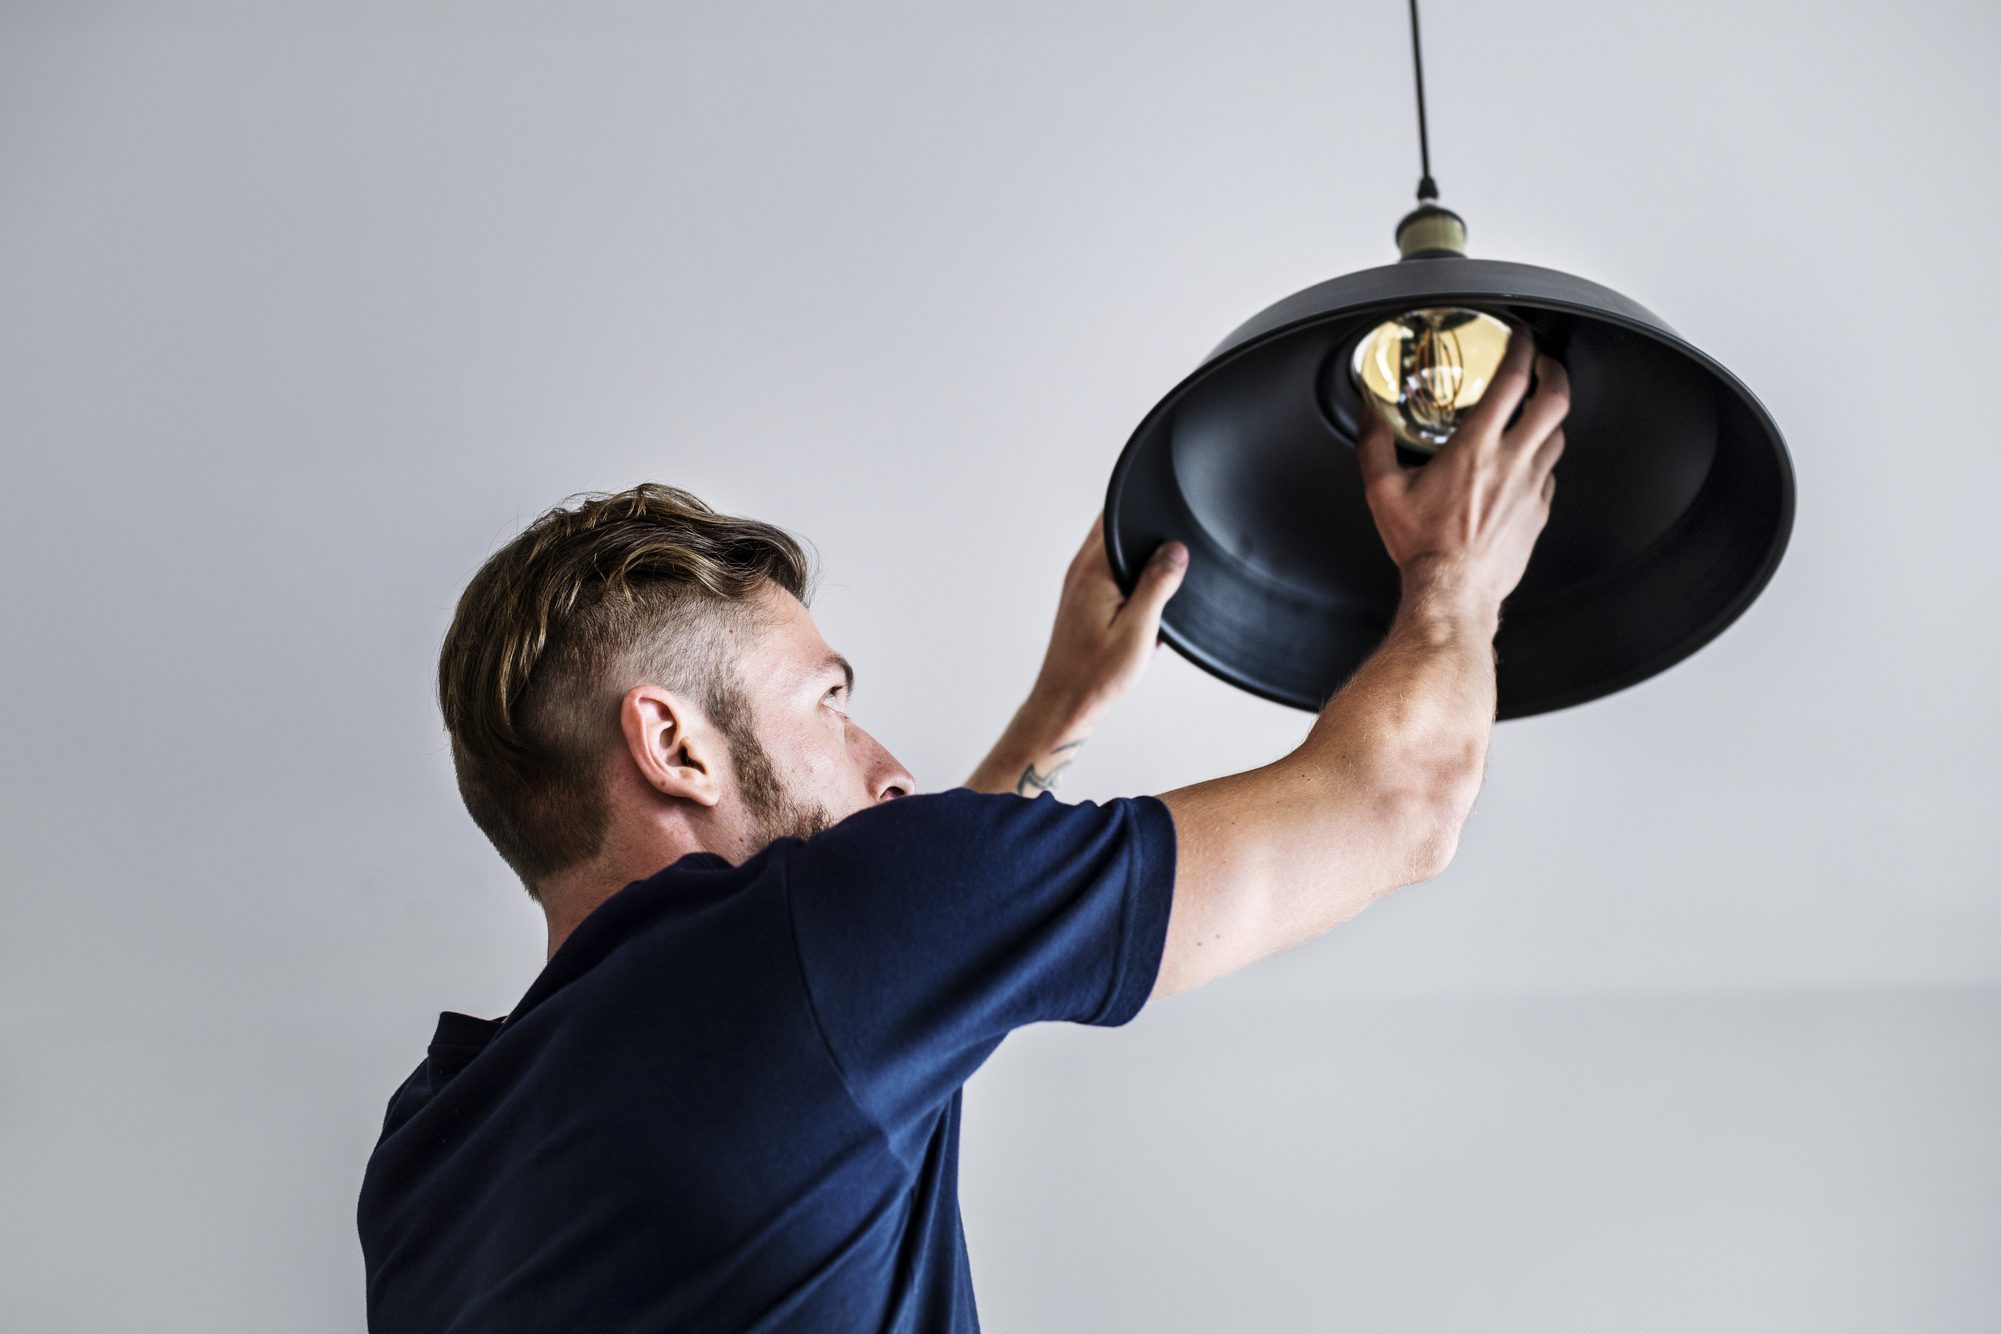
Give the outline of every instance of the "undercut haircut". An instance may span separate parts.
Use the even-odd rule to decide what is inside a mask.
[[[756,743],[749,701],[738,675],[740,649],[755,639],[767,620],[755,598],[768,582],[808,604],[814,573],[799,539],[771,524],[717,512],[689,491],[654,482],[616,493],[577,493],[548,511],[485,561],[462,594],[441,648],[436,688],[460,793],[471,817],[538,903],[547,877],[599,854],[609,825],[608,783],[613,759],[624,746],[618,708],[630,687],[649,682],[694,700],[738,750],[740,738]]]

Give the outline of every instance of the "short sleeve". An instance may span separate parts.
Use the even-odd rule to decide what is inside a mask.
[[[880,1119],[911,1115],[957,1089],[1012,1029],[1051,1019],[1114,1027],[1134,1018],[1152,991],[1164,947],[1174,879],[1175,830],[1166,804],[1150,795],[1073,803],[957,789],[902,797],[858,812],[786,850],[787,892],[803,979],[822,1034],[857,1100]]]

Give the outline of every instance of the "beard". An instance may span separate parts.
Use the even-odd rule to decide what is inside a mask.
[[[712,712],[727,741],[751,826],[752,856],[783,836],[806,839],[835,823],[824,804],[803,801],[784,784],[769,753],[758,738],[746,701],[738,700],[735,708],[728,704]]]

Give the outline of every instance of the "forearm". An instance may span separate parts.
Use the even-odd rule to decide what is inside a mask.
[[[1327,704],[1291,760],[1311,767],[1338,766],[1399,797],[1398,806],[1427,823],[1415,861],[1435,869],[1449,859],[1483,779],[1496,708],[1493,640],[1499,624],[1499,605],[1472,593],[1449,571],[1423,568],[1406,576],[1402,600],[1385,641]]]
[[[1054,791],[1063,771],[1075,757],[1096,725],[1098,710],[1058,700],[1034,693],[1018,708],[1002,736],[963,785],[978,791],[998,793],[1008,792],[1032,798],[1044,791]]]
[[[1356,448],[1366,497],[1389,555],[1402,572],[1403,594],[1386,638],[1325,706],[1301,745],[1271,765],[1161,794],[1174,819],[1178,838],[1175,896],[1155,995],[1170,994],[1306,940],[1358,913],[1388,891],[1437,875],[1449,862],[1484,775],[1497,702],[1494,649],[1502,599],[1518,584],[1534,540],[1547,519],[1568,396],[1562,368],[1544,358],[1545,378],[1514,429],[1506,424],[1530,383],[1531,341],[1517,325],[1488,393],[1430,462],[1409,469],[1396,462],[1389,425],[1379,413],[1367,412]]]

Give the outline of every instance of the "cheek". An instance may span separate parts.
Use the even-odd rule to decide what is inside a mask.
[[[852,748],[849,740],[850,732],[838,715],[828,710],[810,726],[802,728],[796,739],[796,753],[802,766],[812,778],[820,780],[836,777],[853,764]]]
[[[851,726],[834,710],[822,705],[815,716],[799,720],[784,739],[787,753],[778,762],[787,769],[794,783],[808,789],[824,792],[842,789],[853,783],[855,774],[866,769],[868,741],[860,728]]]

